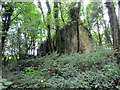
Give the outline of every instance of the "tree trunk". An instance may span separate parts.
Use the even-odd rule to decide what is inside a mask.
[[[78,2],[78,6],[77,10],[78,8],[77,14],[78,12],[77,17],[77,24],[76,22],[77,26],[76,25],[77,28],[77,44],[78,48],[77,46],[77,52],[81,51],[80,50],[80,38],[79,25],[79,15],[81,4],[82,3]]]
[[[14,10],[13,9],[12,5],[10,3],[4,4],[3,2],[2,7],[3,8],[6,10],[3,12],[2,19],[2,56],[4,56],[4,49],[5,41],[7,37],[7,33],[9,29],[11,22],[11,17],[13,13]],[[4,65],[6,63],[6,59],[4,57]]]
[[[60,30],[58,18],[59,11],[58,8],[58,3],[60,2],[54,2],[54,15],[56,26],[55,24],[56,36],[55,35],[56,42],[55,40],[56,47],[56,51],[59,53],[61,53],[61,39]]]
[[[119,24],[117,18],[116,11],[115,13],[115,8],[113,2],[106,2],[106,6],[108,9],[109,18],[110,22],[109,20],[112,32],[113,43],[113,47],[115,51],[115,56],[117,59],[119,64],[120,62],[120,35]]]
[[[1,72],[2,70],[2,43],[1,36],[2,36],[0,32],[0,70]],[[0,75],[1,75],[1,73],[0,71]]]
[[[21,52],[22,54],[21,43],[21,31],[19,27],[17,30],[17,38],[18,44],[17,42],[18,48],[18,52],[19,50],[18,55],[20,59],[22,57]]]
[[[2,72],[2,33],[1,28],[2,30],[2,24],[0,24],[0,78],[2,74],[1,70]],[[3,6],[1,5],[0,5],[1,8]],[[0,8],[0,10],[1,10],[1,9]]]
[[[118,2],[118,14],[119,26],[120,24],[120,0]]]
[[[59,1],[60,8],[61,18],[65,26],[65,21],[63,15],[63,11],[61,7],[62,7],[61,1],[60,3]]]
[[[100,33],[100,30],[98,20],[97,23],[97,29],[99,40],[99,45],[102,45],[102,41]]]
[[[53,52],[53,48],[51,35],[51,31],[50,28],[51,30],[50,23],[50,19],[49,19],[51,12],[51,10],[48,0],[46,0],[46,4],[48,9],[48,13],[47,24],[48,34],[47,32],[48,36],[48,45],[49,53],[52,52]]]
[[[11,17],[13,13],[14,9],[13,11],[12,5],[11,7],[9,4],[3,4],[2,7],[3,9],[4,7],[5,11],[2,16],[3,27],[2,30],[2,51],[5,43],[5,40],[7,36],[7,33],[9,29],[11,21]]]
[[[109,33],[107,28],[106,21],[103,20],[104,26],[103,25],[105,36],[106,40],[105,38],[105,43],[112,45],[112,42],[110,38],[110,33]],[[109,28],[109,25],[108,26]]]

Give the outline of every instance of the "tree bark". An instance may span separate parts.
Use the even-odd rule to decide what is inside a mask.
[[[39,7],[42,13],[43,21],[46,26],[46,23],[44,13],[42,7],[40,0],[39,1],[38,3],[39,3],[38,7]]]
[[[78,11],[77,14],[78,12],[77,17],[77,27],[76,25],[77,29],[77,42],[78,40],[77,45],[78,45],[77,52],[80,52],[80,38],[79,25],[79,15],[81,4],[82,3],[78,2],[78,9],[77,7]]]
[[[4,47],[6,38],[7,38],[7,33],[9,30],[11,22],[11,18],[14,10],[11,4],[9,3],[5,4],[4,2],[2,5],[2,9],[3,8],[6,10],[3,12],[2,19],[2,56],[4,56]],[[4,66],[6,62],[6,58],[4,57]]]
[[[0,71],[3,71],[2,70],[2,43],[1,36],[2,36],[0,31]],[[1,72],[0,73],[1,76]]]
[[[1,31],[2,27],[2,24],[0,24],[0,77],[1,79],[2,71],[1,73],[2,69],[2,29]],[[0,5],[1,8],[2,6],[3,5]],[[0,21],[1,23],[1,18]],[[1,9],[0,10],[1,12]]]
[[[110,33],[109,33],[107,28],[106,21],[103,20],[104,26],[103,25],[105,35],[105,39],[106,37],[105,43],[112,45],[112,42],[110,37]],[[108,26],[109,28],[109,25]]]
[[[98,20],[97,23],[97,29],[99,40],[99,45],[102,45],[102,41],[100,33],[100,30]]]
[[[50,20],[49,18],[51,13],[51,9],[49,3],[49,2],[50,1],[46,0],[46,4],[48,9],[47,15],[48,13],[47,17],[48,16],[47,20],[47,24],[48,34],[47,32],[48,38],[48,45],[49,53],[52,52],[53,52],[53,47],[52,42],[51,33]]]
[[[108,9],[109,18],[110,22],[109,20],[111,28],[112,32],[111,30],[112,34],[113,42],[113,47],[115,51],[115,56],[117,59],[119,64],[120,62],[120,32],[119,25],[117,17],[115,10],[115,8],[113,2],[106,2],[106,6]]]
[[[118,2],[118,14],[119,26],[120,24],[120,0]]]
[[[55,22],[56,26],[55,24],[56,37],[55,35],[56,39],[56,42],[55,40],[56,44],[56,51],[59,53],[61,53],[61,39],[60,30],[58,18],[59,11],[58,8],[58,3],[60,2],[55,2],[54,0],[54,14]]]
[[[65,26],[65,20],[64,20],[62,8],[61,9],[62,5],[60,1],[59,3],[60,7],[61,18]]]
[[[5,11],[2,16],[2,21],[3,25],[2,30],[2,51],[5,43],[5,40],[7,36],[7,33],[9,29],[11,21],[11,17],[13,13],[13,11],[14,11],[12,6],[9,4],[3,4],[2,7],[3,9],[4,7]]]

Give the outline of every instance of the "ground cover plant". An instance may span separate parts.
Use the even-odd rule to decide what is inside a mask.
[[[95,51],[95,52],[83,54],[78,54],[78,53],[71,56],[67,56],[65,55],[59,56],[56,52],[50,55],[46,55],[46,56],[40,58],[24,60],[20,61],[20,65],[15,68],[6,74],[5,75],[6,78],[13,83],[11,83],[9,88],[13,89],[14,88],[81,88],[79,89],[84,88],[97,89],[104,88],[106,89],[111,88],[116,89],[120,88],[120,72],[119,67],[116,63],[116,61],[114,57],[113,56],[113,50],[107,49],[102,49]]]

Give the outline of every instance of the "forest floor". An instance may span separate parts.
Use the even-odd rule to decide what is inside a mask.
[[[119,65],[116,64],[116,61],[113,54],[113,51],[109,49],[101,49],[94,52],[83,54],[75,54],[71,56],[63,55],[59,56],[59,54],[55,53],[38,58],[28,59],[19,61],[19,64],[15,67],[9,70],[9,68],[8,67],[3,70],[3,78],[5,78],[6,79],[1,79],[0,82],[1,82],[0,87],[5,89],[6,90],[12,90],[18,88],[26,89],[30,88],[34,89],[45,88],[49,88],[49,90],[53,88],[71,88],[88,89],[86,88],[93,89],[100,89],[98,88],[109,89],[120,90],[120,69]]]

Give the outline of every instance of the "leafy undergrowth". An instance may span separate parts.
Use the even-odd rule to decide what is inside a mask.
[[[91,89],[97,89],[101,88],[106,89],[112,88],[115,90],[119,90],[120,86],[120,72],[119,67],[116,63],[116,61],[114,57],[113,56],[113,51],[108,49],[103,49],[105,50],[98,50],[95,52],[83,54],[76,54],[72,56],[67,56],[65,55],[59,56],[59,54],[55,53],[39,58],[33,59],[23,60],[19,62],[19,66],[7,73],[6,71],[5,76],[8,80],[13,82],[9,87],[9,89],[20,88],[25,88],[23,89],[30,88],[73,88],[77,88],[82,89],[80,88],[86,89],[90,88]]]

